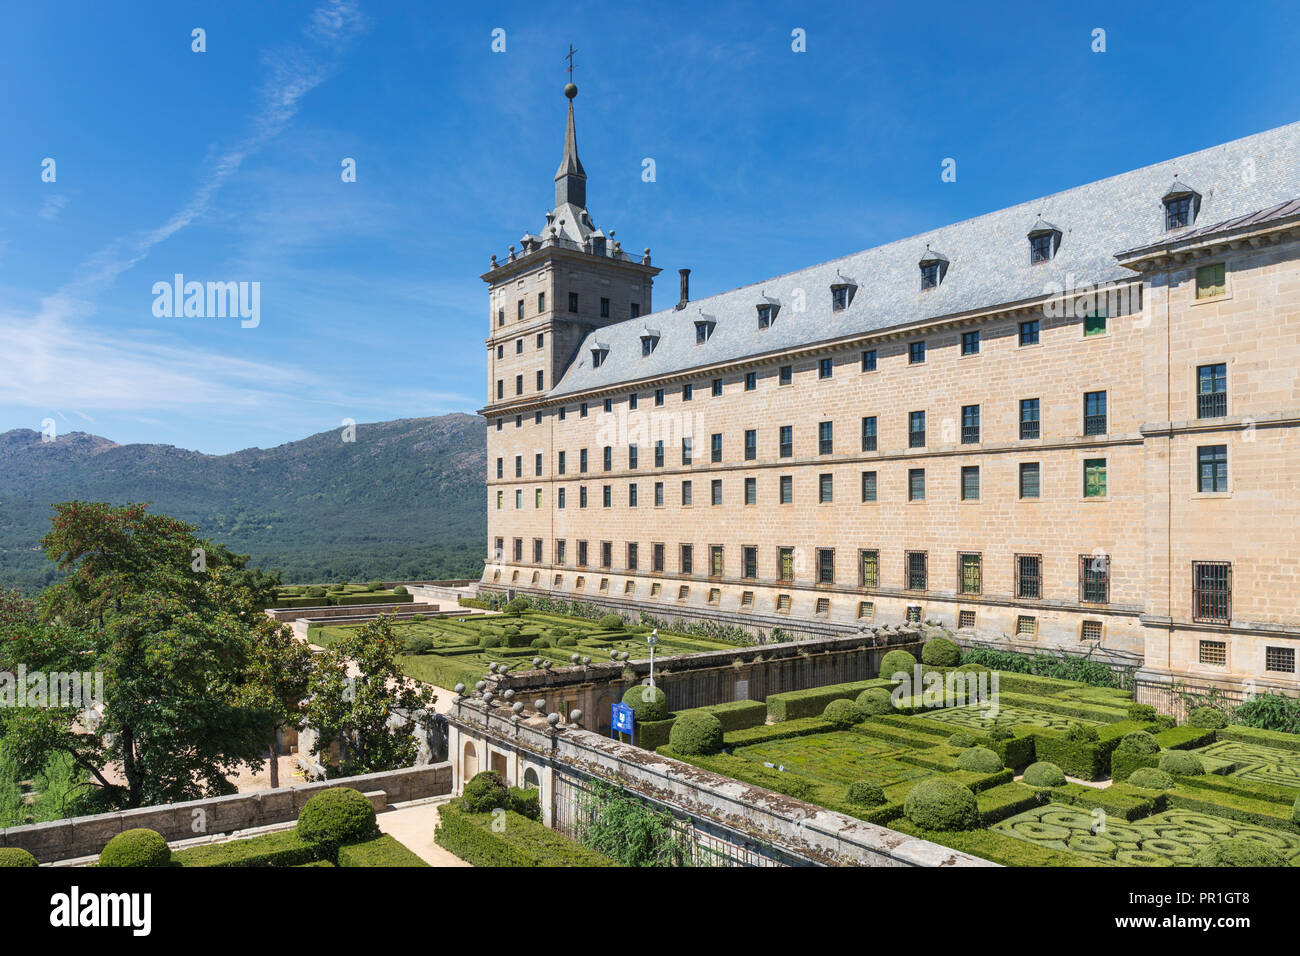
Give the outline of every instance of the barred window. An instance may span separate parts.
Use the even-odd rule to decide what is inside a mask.
[[[927,552],[919,551],[910,551],[905,553],[906,580],[905,585],[906,589],[924,591],[928,584],[928,559]]]
[[[980,496],[980,466],[962,466],[961,471],[961,500],[978,500]]]
[[[828,616],[830,609],[830,598],[818,598],[816,602],[815,613],[818,616]]]
[[[757,491],[756,493],[757,481],[756,477],[746,477],[744,483],[744,499],[746,505],[752,505],[756,504]]]
[[[788,594],[778,594],[776,604],[776,610],[780,613],[789,613],[791,606],[791,596]]]
[[[790,547],[782,547],[778,549],[777,563],[778,565],[778,580],[785,582],[791,582],[794,578],[794,549]]]
[[[1019,496],[1023,499],[1036,499],[1040,497],[1040,467],[1038,462],[1028,462],[1019,464]]]
[[[925,500],[926,493],[925,478],[925,469],[909,469],[908,474],[908,498],[912,501],[916,501]]]
[[[627,543],[626,548],[626,567],[630,570],[636,570],[638,566],[638,545],[635,543]]]
[[[1265,670],[1270,672],[1287,673],[1295,673],[1295,648],[1266,646],[1265,653]]]
[[[978,443],[980,439],[980,406],[976,405],[962,406],[961,413],[962,420],[961,443]]]
[[[1019,615],[1016,621],[1016,633],[1018,636],[1033,637],[1037,635],[1037,622],[1035,616]]]
[[[747,429],[744,434],[744,460],[755,460],[757,457],[757,434],[755,429]]]
[[[1079,581],[1080,591],[1079,598],[1082,603],[1101,604],[1109,604],[1110,567],[1108,554],[1079,555]]]
[[[1210,640],[1200,640],[1198,657],[1199,663],[1212,666],[1226,666],[1226,642]]]
[[[1231,620],[1231,564],[1226,562],[1193,562],[1193,619],[1197,621],[1227,623]]]
[[[792,476],[787,475],[779,477],[779,500],[781,504],[792,504],[793,496]]]
[[[958,553],[958,589],[960,594],[980,594],[982,590],[982,557],[980,553]]]
[[[746,608],[752,609],[754,601],[754,591],[747,590],[742,592],[740,605],[743,609]]]
[[[877,420],[876,416],[868,416],[861,419],[862,428],[861,443],[862,451],[877,451]]]
[[[1015,596],[1019,598],[1038,599],[1042,598],[1041,555],[1017,554],[1014,559],[1015,583]]]
[[[818,584],[834,584],[835,579],[834,562],[834,549],[817,549]]]
[[[866,471],[861,473],[861,497],[863,502],[873,502],[877,500],[877,473],[874,471]]]
[[[680,545],[680,573],[688,575],[693,573],[693,546],[689,545]]]
[[[724,572],[724,550],[722,545],[712,545],[710,548],[710,575],[714,577],[721,577]]]
[[[721,592],[719,588],[710,588],[707,595],[707,600],[709,604],[715,605],[720,603]]]
[[[910,623],[919,623],[922,619],[922,606],[909,605],[906,609],[905,614],[905,620]]]
[[[976,621],[976,612],[973,610],[960,610],[958,617],[958,629],[971,629],[975,627]]]
[[[689,586],[684,585],[679,587],[678,596],[678,600],[684,601],[689,597]]]
[[[860,619],[869,620],[874,617],[874,602],[863,601],[858,603],[858,610],[857,617]]]
[[[875,550],[861,550],[859,554],[860,576],[860,586],[864,588],[879,588],[879,552]]]
[[[744,546],[742,549],[742,577],[752,579],[757,577],[757,571],[758,549],[754,546]]]
[[[1084,393],[1084,434],[1088,436],[1105,434],[1107,430],[1107,393],[1102,391]]]
[[[652,543],[652,565],[651,570],[656,573],[663,573],[665,569],[665,547],[663,543]]]
[[[779,437],[779,457],[785,458],[793,455],[792,425],[780,426]]]
[[[833,503],[833,490],[834,486],[832,474],[821,474],[819,477],[819,503]]]
[[[1223,417],[1227,415],[1226,364],[1212,364],[1198,367],[1197,418]]]
[[[1082,623],[1080,636],[1082,641],[1093,642],[1100,642],[1102,638],[1102,622],[1098,620],[1084,620]]]
[[[819,455],[831,455],[833,451],[833,423],[828,421],[819,423]]]
[[[909,413],[909,448],[925,447],[926,432],[925,411],[914,411]]]

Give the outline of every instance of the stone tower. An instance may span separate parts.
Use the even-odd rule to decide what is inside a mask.
[[[525,233],[502,262],[493,255],[490,270],[480,277],[489,284],[490,328],[486,342],[488,351],[488,401],[483,411],[488,417],[513,411],[540,399],[563,377],[585,336],[595,328],[652,313],[652,283],[659,269],[650,265],[649,248],[636,256],[627,255],[613,235],[596,227],[587,209],[586,173],[578,156],[573,103],[578,88],[570,82],[564,90],[569,102],[563,155],[555,177],[555,203],[540,234]]]

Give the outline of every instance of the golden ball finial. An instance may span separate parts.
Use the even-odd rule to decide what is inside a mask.
[[[564,95],[571,100],[576,97],[578,90],[577,85],[571,82],[564,87]]]

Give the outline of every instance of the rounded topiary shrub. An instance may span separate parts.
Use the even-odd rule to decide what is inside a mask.
[[[1237,838],[1220,841],[1212,844],[1199,852],[1195,858],[1194,864],[1199,867],[1278,867],[1286,865],[1286,860],[1274,849],[1256,841],[1244,838]]]
[[[481,648],[494,648],[503,646],[505,642],[505,637],[503,633],[482,633],[477,644]]]
[[[617,614],[608,614],[601,617],[597,622],[597,626],[602,630],[612,631],[624,629],[624,620]]]
[[[921,828],[931,830],[964,830],[976,827],[979,822],[977,802],[973,792],[966,787],[944,776],[938,776],[921,781],[908,793],[904,803],[904,811],[909,820]]]
[[[925,642],[922,648],[921,659],[923,664],[934,667],[956,667],[960,661],[961,651],[957,644],[944,637],[935,637]]]
[[[509,789],[499,773],[492,771],[484,771],[477,774],[466,783],[462,792],[462,805],[468,812],[479,813],[487,812],[508,806],[510,802]]]
[[[554,647],[567,647],[576,646],[577,642],[577,638],[571,634],[565,634],[558,637],[554,638]]]
[[[688,711],[678,716],[674,722],[669,735],[669,743],[672,750],[682,755],[708,755],[717,753],[723,745],[723,729],[717,717],[710,713],[697,711],[693,712]]]
[[[964,750],[978,745],[978,739],[971,733],[964,731],[958,731],[950,736],[947,741],[949,746],[959,749]]]
[[[1039,787],[1059,787],[1065,785],[1066,779],[1062,769],[1056,764],[1046,761],[1039,761],[1028,766],[1023,774],[1022,782],[1030,786]]]
[[[1206,706],[1201,706],[1190,709],[1186,721],[1187,726],[1204,729],[1220,729],[1227,726],[1227,719],[1222,712],[1214,708]]]
[[[1076,722],[1069,725],[1065,733],[1066,739],[1072,742],[1081,743],[1096,742],[1099,738],[1099,733],[1095,727]]]
[[[305,596],[315,598],[326,597],[326,592],[325,588],[318,586],[311,586],[306,589]]]
[[[984,674],[991,673],[991,668],[981,664],[971,662],[958,665],[955,670],[960,673],[969,673]]]
[[[856,699],[857,708],[866,716],[888,713],[893,710],[891,694],[886,688],[868,688],[860,693]]]
[[[1168,772],[1152,767],[1143,767],[1133,771],[1127,781],[1130,785],[1143,788],[1157,790],[1166,790],[1172,788],[1175,783],[1174,779]]]
[[[622,698],[622,702],[632,708],[636,722],[664,720],[669,716],[665,693],[661,688],[638,684],[628,689]]]
[[[392,589],[394,596],[407,596],[409,593],[408,589],[402,585],[397,585]],[[423,615],[418,615],[421,620]]]
[[[847,802],[855,806],[872,807],[882,805],[887,801],[882,789],[878,786],[865,781],[859,781],[849,785],[846,797]]]
[[[1197,754],[1184,751],[1170,751],[1161,755],[1158,766],[1161,771],[1178,776],[1196,776],[1203,775],[1205,771],[1203,762]]]
[[[375,812],[369,801],[360,791],[347,787],[331,787],[315,794],[307,802],[299,814],[296,830],[299,837],[307,842],[336,845],[368,839],[379,834]]]
[[[383,583],[380,581],[370,581],[367,585],[367,591],[372,592],[377,592],[383,590]]]
[[[434,642],[432,638],[425,635],[416,635],[407,639],[405,643],[405,649],[407,653],[414,654],[426,654],[431,652],[434,646]]]
[[[1159,745],[1154,736],[1144,731],[1137,731],[1125,735],[1117,746],[1116,751],[1127,754],[1148,755],[1158,753],[1160,749]]]
[[[171,858],[171,851],[162,835],[151,829],[137,828],[124,831],[111,839],[100,853],[99,867],[163,867],[169,865]]]
[[[38,863],[35,857],[25,849],[14,847],[0,847],[0,868],[11,867],[37,867]]]
[[[1130,720],[1147,722],[1156,720],[1157,715],[1154,707],[1150,705],[1135,703],[1128,707],[1127,715]]]
[[[822,717],[834,727],[838,729],[846,729],[863,720],[865,716],[854,701],[846,699],[837,699],[828,703],[823,712]]]
[[[892,680],[894,674],[901,672],[907,673],[910,677],[917,662],[915,658],[908,652],[900,649],[895,649],[885,653],[881,659],[879,676]]]
[[[993,773],[1003,769],[1002,761],[995,752],[987,748],[977,746],[964,750],[957,758],[956,763],[957,769],[982,773]]]

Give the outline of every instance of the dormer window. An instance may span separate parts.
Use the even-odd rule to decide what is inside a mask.
[[[708,341],[711,336],[714,329],[715,323],[710,320],[698,320],[695,322],[696,336],[696,345],[703,344]]]
[[[851,286],[842,284],[838,284],[831,287],[832,301],[832,308],[834,312],[842,311],[847,308],[851,298]]]
[[[1030,245],[1030,263],[1035,264],[1050,261],[1059,249],[1062,234],[1060,230],[1050,224],[1043,221],[1040,217],[1028,233],[1028,238]]]
[[[771,303],[765,303],[757,305],[758,323],[758,329],[764,329],[769,328],[772,324],[776,316],[778,309],[778,305]]]
[[[607,357],[608,353],[608,346],[599,345],[591,349],[592,363],[592,368],[600,368]]]
[[[1169,231],[1190,226],[1194,223],[1199,211],[1201,196],[1197,191],[1175,179],[1170,188],[1162,199],[1165,212],[1165,230]]]
[[[945,277],[949,261],[943,255],[927,246],[925,255],[919,263],[921,278],[921,291],[938,287]]]
[[[648,330],[641,337],[641,354],[643,358],[651,355],[656,347],[659,339],[658,333]]]

